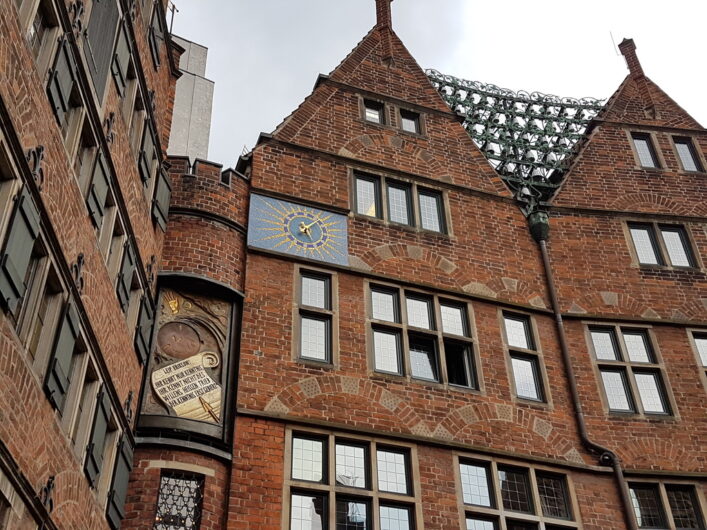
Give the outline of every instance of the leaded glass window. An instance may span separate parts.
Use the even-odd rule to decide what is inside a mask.
[[[389,218],[391,222],[408,225],[412,222],[410,195],[410,187],[395,183],[388,183],[388,208]]]
[[[642,265],[649,265],[658,266],[669,265],[675,267],[697,267],[691,243],[685,227],[678,225],[660,225],[652,223],[629,223],[629,229],[638,261]]]
[[[336,442],[336,483],[350,487],[365,488],[368,483],[367,477],[368,473],[367,457],[367,449],[365,446],[342,442]]]
[[[423,229],[435,232],[443,232],[442,199],[438,193],[429,191],[419,191],[419,202],[421,223],[420,224]]]
[[[674,138],[675,146],[682,166],[685,171],[690,171],[694,172],[699,171],[703,171],[703,169],[693,143],[691,139],[686,137],[679,137]]]
[[[197,530],[200,524],[202,508],[204,483],[204,476],[174,471],[163,471],[160,482],[154,526],[154,530]]]
[[[420,121],[420,115],[414,112],[405,110],[400,110],[401,125],[402,131],[419,134],[421,132]]]
[[[408,477],[407,453],[383,449],[378,449],[377,454],[378,480],[378,486],[381,491],[403,494],[409,494]]]
[[[488,466],[482,464],[464,463],[460,463],[460,472],[463,496],[464,503],[487,507],[492,507],[492,496],[489,484],[489,479]]]
[[[328,363],[332,362],[332,351],[333,347],[332,332],[333,319],[331,287],[332,279],[329,275],[307,271],[301,271],[300,275],[299,314],[299,359]]]
[[[633,142],[642,167],[647,168],[658,168],[658,164],[657,159],[651,138],[648,134],[633,133],[632,136]]]
[[[534,512],[527,471],[521,469],[511,468],[503,468],[499,467],[498,474],[500,485],[502,503],[507,510],[528,513]]]
[[[634,484],[630,486],[630,496],[636,518],[639,528],[663,528],[665,525],[665,518],[664,511],[657,486],[644,484]]]
[[[325,458],[325,446],[323,440],[294,435],[292,441],[292,468],[291,475],[293,479],[315,482],[321,482],[324,480]]]
[[[375,101],[369,100],[364,100],[364,114],[365,120],[372,123],[381,124],[385,124],[385,113],[384,111],[385,107],[383,103]]]
[[[529,316],[508,313],[504,313],[503,317],[505,341],[509,350],[510,360],[510,366],[516,396],[522,399],[542,402],[546,400],[540,355],[535,348],[536,341],[534,339]]]

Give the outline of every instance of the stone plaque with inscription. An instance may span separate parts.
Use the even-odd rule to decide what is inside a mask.
[[[150,361],[149,374],[141,411],[142,416],[169,416],[213,424],[223,424],[222,412],[226,380],[223,355],[228,355],[228,342],[232,305],[226,301],[163,288],[158,316],[156,338]]]

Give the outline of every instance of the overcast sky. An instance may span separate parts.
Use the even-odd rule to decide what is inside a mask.
[[[704,62],[707,51],[707,0],[598,0],[583,2],[576,0],[395,0],[393,4],[393,28],[422,67],[433,68],[447,74],[517,90],[538,91],[563,96],[608,98],[627,74],[625,62],[611,42],[619,43],[624,36],[634,38],[645,73],[703,125],[707,127],[707,69]],[[331,72],[375,23],[375,0],[173,0],[179,10],[174,18],[173,33],[208,47],[207,77],[215,81],[209,159],[232,167],[244,149],[251,150],[260,132],[270,132],[310,94],[318,74]]]

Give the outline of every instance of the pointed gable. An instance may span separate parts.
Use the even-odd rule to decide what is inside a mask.
[[[441,98],[423,70],[388,25],[378,23],[326,78],[321,78],[313,92],[273,133],[274,139],[381,166],[394,167],[402,171],[440,181],[456,184],[499,195],[510,196],[510,192],[465,131],[456,116]],[[373,125],[362,120],[362,98],[386,101],[386,127]],[[425,134],[417,135],[402,132],[398,124],[400,108],[412,110],[423,116]]]

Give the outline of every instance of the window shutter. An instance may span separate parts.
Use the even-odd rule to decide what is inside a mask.
[[[168,215],[171,196],[171,186],[169,178],[165,170],[159,170],[158,179],[152,210],[153,217],[163,231],[166,231],[166,226]]]
[[[118,450],[115,468],[113,476],[111,489],[109,493],[106,513],[106,517],[110,525],[113,530],[118,530],[125,515],[124,507],[126,500],[128,486],[129,476],[133,463],[133,448],[126,433],[123,433]]]
[[[155,5],[149,31],[149,41],[151,53],[154,64],[157,68],[160,64],[160,52],[161,42],[164,38],[159,17],[159,10],[156,4]]]
[[[103,99],[109,66],[111,61],[115,32],[119,16],[117,0],[94,0],[87,29],[87,37],[84,43],[84,52],[99,101]]]
[[[24,282],[30,263],[34,244],[39,235],[40,214],[38,210],[30,196],[29,191],[26,187],[17,195],[15,209],[4,249],[0,259],[0,294],[5,305],[14,313],[20,300],[25,294],[27,287]]]
[[[111,407],[108,393],[104,384],[97,395],[97,403],[91,435],[90,441],[86,449],[86,460],[84,466],[84,470],[91,486],[95,488],[101,470],[106,436],[111,416]]]
[[[125,312],[128,306],[130,295],[132,279],[135,269],[135,256],[129,241],[125,241],[124,250],[122,259],[120,272],[117,285],[117,294],[122,310]]]
[[[71,367],[76,340],[80,333],[79,317],[73,302],[69,300],[65,307],[62,319],[55,338],[53,353],[49,363],[44,385],[45,391],[49,400],[55,409],[63,411],[66,395],[70,386]]]
[[[49,98],[51,104],[55,115],[60,125],[64,125],[66,114],[70,109],[70,97],[75,81],[75,61],[67,39],[63,36],[58,50],[53,68],[50,75],[47,90]]]
[[[124,97],[126,88],[130,54],[126,29],[126,24],[124,20],[118,31],[118,37],[112,63],[112,72],[116,85],[119,96]]]
[[[150,351],[151,342],[154,319],[154,308],[151,299],[147,294],[142,297],[139,319],[135,337],[135,349],[142,364],[145,364],[149,355]]]
[[[144,185],[151,177],[151,170],[154,159],[156,155],[152,127],[148,117],[144,129],[141,150],[139,158],[139,170],[141,179]]]
[[[99,150],[94,167],[91,186],[86,201],[90,216],[96,228],[100,230],[105,212],[105,206],[109,188],[108,170],[105,158],[102,152]]]

